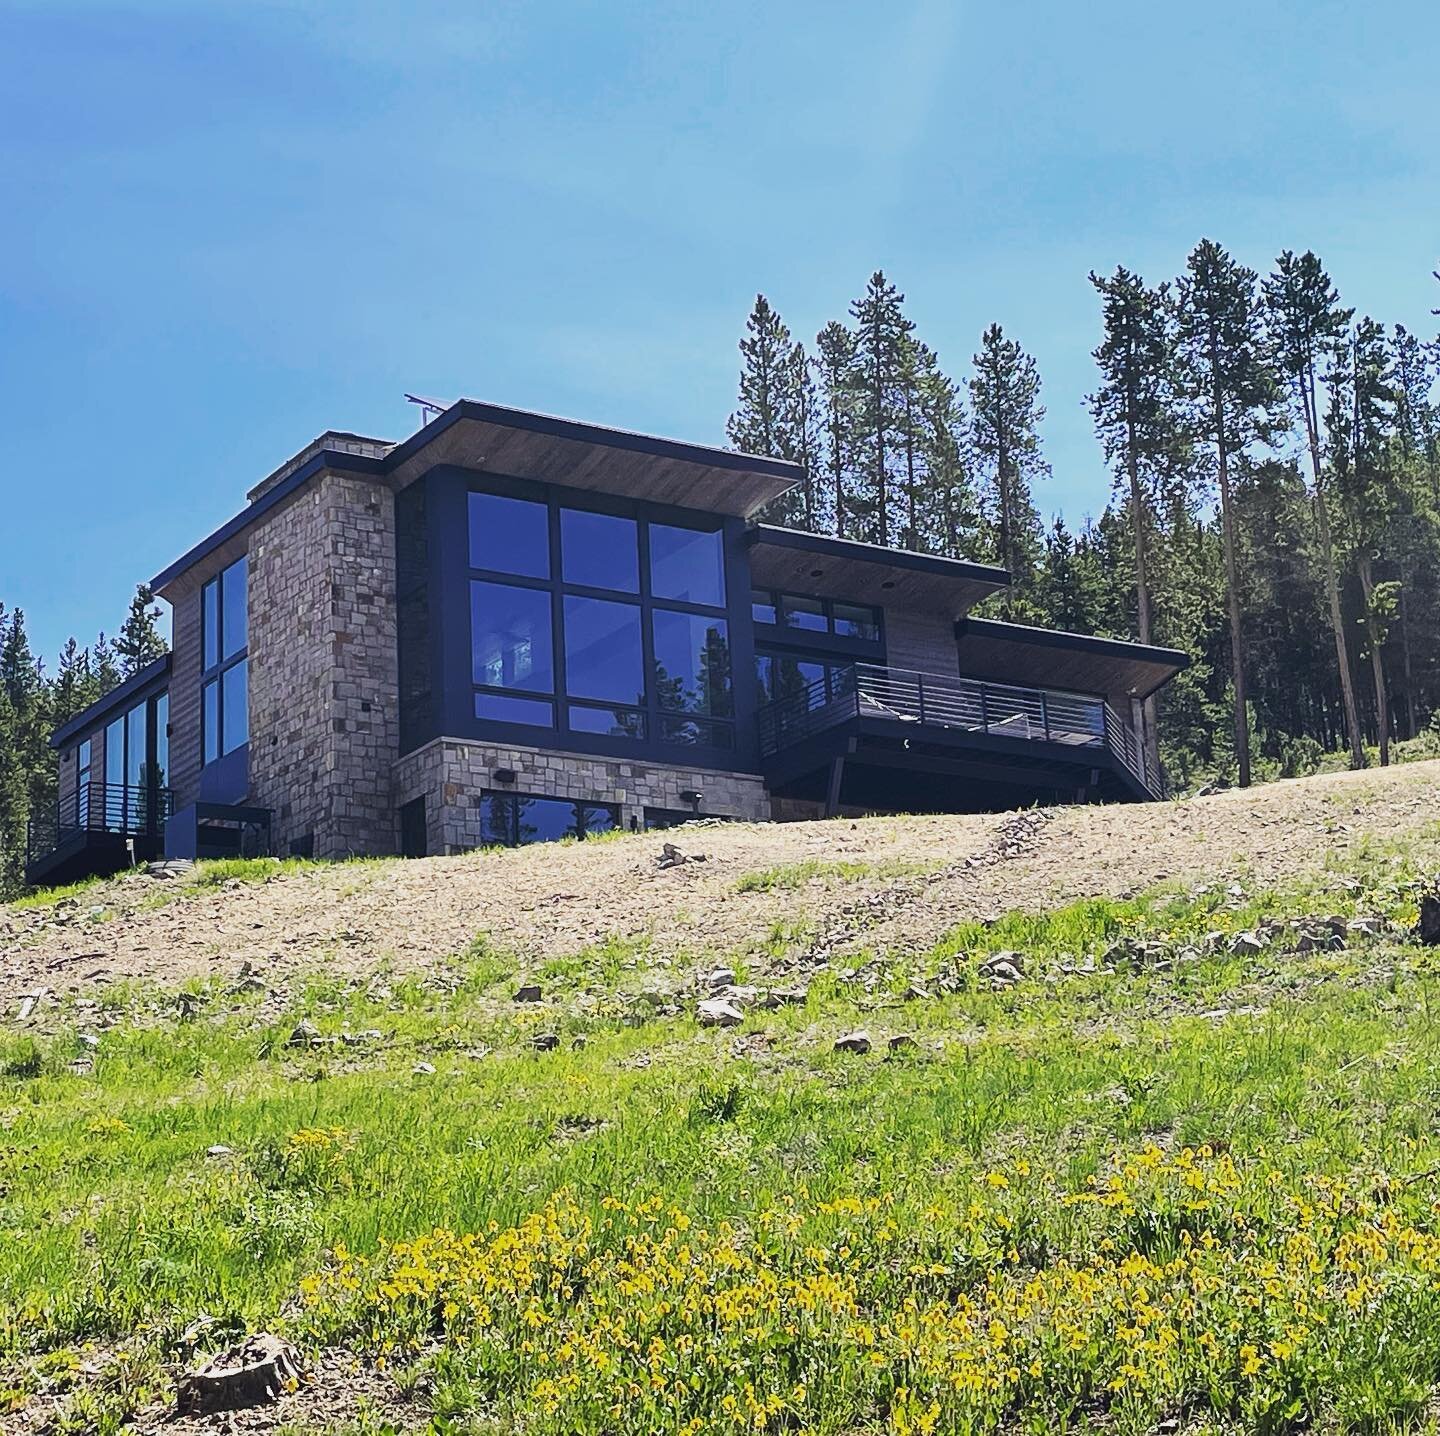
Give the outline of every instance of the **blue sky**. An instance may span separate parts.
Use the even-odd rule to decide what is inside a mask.
[[[1154,279],[1177,273],[1196,238],[1209,233],[1260,269],[1284,246],[1319,251],[1351,304],[1429,334],[1440,302],[1440,130],[1434,102],[1440,7],[1422,0],[1133,3],[649,4],[306,3],[302,0],[0,0],[0,195],[0,428],[4,441],[0,600],[25,607],[38,650],[118,624],[133,587],[237,509],[249,485],[327,426],[401,438],[415,425],[403,391],[475,397],[701,441],[718,441],[733,398],[738,334],[757,288],[805,338],[843,309],[878,265],[906,291],[909,311],[951,372],[964,372],[983,326],[996,319],[1038,357],[1048,409],[1043,509],[1077,520],[1102,506],[1108,482],[1083,408],[1099,320],[1086,272],[1125,263]]]

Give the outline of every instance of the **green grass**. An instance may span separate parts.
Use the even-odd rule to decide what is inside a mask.
[[[872,879],[884,879],[922,873],[928,869],[924,863],[895,860],[876,862],[844,861],[825,861],[818,859],[806,859],[795,863],[772,867],[745,875],[736,884],[737,892],[761,892],[796,889],[812,882],[841,883]]]
[[[17,911],[23,911],[50,907],[68,899],[79,899],[89,894],[109,880],[103,878],[89,877],[69,884],[39,889],[13,900],[6,905]]]
[[[51,1036],[0,1036],[0,1404],[59,1399],[56,1433],[117,1432],[131,1413],[163,1400],[179,1334],[201,1314],[379,1358],[414,1398],[415,1429],[555,1433],[687,1429],[855,1433],[1042,1429],[1099,1423],[1136,1436],[1176,1419],[1224,1430],[1374,1429],[1419,1421],[1440,1373],[1440,975],[1434,955],[1390,936],[1323,953],[1203,954],[1169,968],[1065,975],[1060,964],[1141,935],[1173,948],[1279,917],[1360,912],[1411,920],[1418,874],[1406,849],[1379,844],[1318,885],[1286,891],[1157,892],[958,926],[932,949],[861,955],[855,979],[818,973],[804,1005],[751,1012],[740,1032],[707,1030],[634,1001],[629,989],[668,970],[644,943],[609,942],[525,968],[479,939],[432,983],[410,976],[368,986],[317,973],[280,1010],[214,981],[192,984],[200,1008],[182,1021],[172,994],[132,989],[112,998],[119,1021],[86,1047],[95,1014],[74,1009]],[[980,959],[1006,947],[1025,952],[1028,980],[1001,992],[975,976]],[[867,1058],[834,1053],[834,1037],[863,1024],[876,1040]],[[513,983],[539,975],[543,1003],[516,1007]],[[785,955],[798,935],[779,929],[752,969]],[[335,1045],[290,1047],[301,1018]],[[216,883],[294,868],[214,869]],[[919,1045],[889,1058],[883,1039],[900,1031]],[[930,999],[901,1001],[909,980],[932,984]],[[354,1418],[352,1433],[385,1431],[379,1414]],[[529,1045],[542,1030],[562,1039],[550,1053]]]

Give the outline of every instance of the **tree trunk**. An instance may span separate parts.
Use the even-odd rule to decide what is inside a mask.
[[[1351,767],[1356,770],[1366,767],[1366,762],[1342,607],[1328,503],[1325,493],[1319,450],[1318,418],[1315,408],[1313,376],[1302,375],[1302,402],[1312,465],[1316,517],[1329,602],[1331,626],[1336,650],[1341,689],[1351,750]]]
[[[1127,466],[1130,490],[1130,504],[1135,554],[1139,642],[1146,645],[1152,644],[1152,608],[1148,577],[1146,508],[1141,489],[1133,413],[1127,411]],[[1146,745],[1154,772],[1159,774],[1158,728],[1156,700],[1152,693],[1143,701],[1143,740]]]
[[[1226,574],[1234,698],[1235,749],[1239,786],[1245,788],[1251,784],[1248,720],[1236,536],[1230,489],[1228,436],[1226,432],[1224,396],[1220,384],[1216,337],[1212,326],[1210,344],[1213,416],[1216,438],[1225,570]]]
[[[1370,642],[1372,670],[1375,688],[1376,718],[1381,767],[1390,764],[1390,720],[1382,651],[1383,641],[1373,615],[1372,599],[1374,587],[1372,561],[1369,555],[1362,553],[1358,565],[1366,609],[1366,624]]]
[[[1406,704],[1407,737],[1413,739],[1418,735],[1419,729],[1408,618],[1408,585],[1402,585],[1399,597],[1399,617]]]

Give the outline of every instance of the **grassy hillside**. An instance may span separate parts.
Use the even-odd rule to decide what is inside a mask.
[[[878,893],[934,893],[936,861],[885,849],[856,857],[848,823],[748,835],[682,834],[685,849],[740,844],[747,864],[723,871],[728,901],[772,904],[770,927],[724,946],[661,940],[660,925],[574,946],[507,943],[490,930],[424,965],[343,960],[323,944],[278,969],[233,956],[173,982],[166,961],[98,986],[81,977],[0,1039],[0,1429],[27,1433],[228,1430],[219,1418],[168,1420],[175,1375],[249,1328],[295,1341],[315,1379],[232,1429],[283,1432],[933,1432],[1099,1426],[1117,1431],[1345,1429],[1428,1422],[1440,1367],[1440,1005],[1435,952],[1410,940],[1420,885],[1440,870],[1433,772],[1408,825],[1372,824],[1347,788],[1343,821],[1301,868],[1255,855],[1286,848],[1283,818],[1234,844],[1249,876],[1173,877],[1113,895],[1013,905],[906,943]],[[216,869],[142,898],[176,925],[228,898],[235,932],[309,880],[303,869]],[[985,828],[991,846],[967,853],[973,886],[995,888],[1036,862],[1059,816]],[[140,902],[123,883],[74,897],[66,955],[83,969],[117,923],[100,902]],[[31,909],[11,913],[10,962],[44,968],[62,942]],[[626,861],[651,882],[657,837],[571,849],[572,865]],[[844,909],[849,940],[816,943],[816,914]],[[702,1026],[700,1004],[720,998],[740,1010],[738,1026]],[[324,871],[324,885],[385,881],[374,864]],[[718,881],[712,854],[683,880]],[[860,1028],[869,1051],[835,1050]]]

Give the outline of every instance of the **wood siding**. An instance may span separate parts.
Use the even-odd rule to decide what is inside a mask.
[[[958,674],[958,652],[954,629],[954,620],[943,613],[886,607],[884,616],[886,661],[891,667],[947,675]]]

